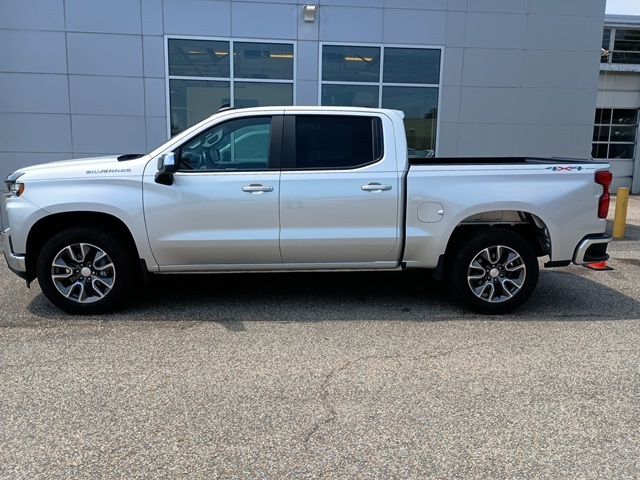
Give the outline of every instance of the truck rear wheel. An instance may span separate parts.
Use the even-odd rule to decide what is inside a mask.
[[[451,263],[450,286],[453,294],[472,310],[484,314],[500,314],[508,312],[523,304],[531,295],[536,285],[539,273],[538,263],[533,246],[521,236],[509,230],[497,228],[487,228],[458,246]]]
[[[126,247],[126,242],[102,231],[92,228],[71,228],[63,231],[51,237],[43,246],[37,262],[37,278],[44,295],[55,305],[68,313],[79,314],[92,314],[112,311],[122,304],[130,290],[134,276],[133,264],[130,252]]]

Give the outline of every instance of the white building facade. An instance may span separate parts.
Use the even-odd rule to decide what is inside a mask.
[[[600,73],[592,152],[593,157],[609,159],[614,173],[614,189],[621,186],[631,188],[633,193],[640,193],[640,147],[638,126],[640,117],[640,16],[631,16],[606,15],[603,38]]]
[[[48,161],[125,152],[145,152],[225,105],[362,105],[395,108],[405,111],[410,154],[448,156],[527,155],[587,158],[591,154],[605,0],[359,0],[275,1],[209,0],[1,0],[0,9],[0,175],[4,176],[20,166]],[[598,103],[604,108],[617,108],[618,97],[608,102],[610,75]],[[630,162],[616,162],[617,175],[630,183]]]

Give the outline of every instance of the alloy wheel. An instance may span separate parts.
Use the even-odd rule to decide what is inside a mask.
[[[117,276],[113,262],[107,253],[97,246],[87,243],[75,243],[65,247],[57,253],[53,260],[51,268],[51,278],[55,287],[62,295],[70,300],[80,303],[91,303],[101,300],[112,290]]]
[[[475,296],[484,301],[491,303],[502,303],[516,296],[526,281],[526,268],[524,260],[518,252],[510,247],[502,245],[494,245],[481,250],[472,260],[469,265],[467,275],[468,284]]]

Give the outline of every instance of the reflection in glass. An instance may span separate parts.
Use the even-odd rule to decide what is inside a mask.
[[[168,43],[169,57],[169,74],[177,76],[227,77],[230,77],[230,65],[229,42],[223,41],[194,40],[180,39],[169,39]]]
[[[607,156],[608,144],[604,143],[594,143],[592,147],[592,158],[607,158]]]
[[[440,50],[428,49],[396,48],[385,48],[384,53],[384,74],[383,78],[384,82],[393,83],[407,83],[438,84],[440,72]]]
[[[234,42],[234,78],[282,79],[286,80],[293,79],[293,73],[294,57],[292,44],[260,43]]]
[[[326,106],[346,106],[369,107],[376,108],[378,105],[379,90],[378,86],[362,85],[343,85],[323,84],[321,92],[321,105]]]
[[[324,45],[322,48],[322,80],[329,81],[379,82],[380,68],[380,48],[376,47],[346,46]]]
[[[612,116],[612,124],[619,124],[636,125],[637,123],[638,110],[632,109],[614,109]]]
[[[594,129],[593,137],[593,141],[597,141],[606,142],[609,140],[609,136],[610,128],[606,126],[595,126]]]
[[[170,79],[170,104],[171,136],[174,136],[189,127],[217,112],[221,106],[230,104],[230,91],[229,82],[200,80],[184,80]]]
[[[235,108],[242,108],[264,106],[293,105],[293,85],[288,83],[274,83],[242,82],[236,81],[234,84]]]
[[[435,155],[438,99],[438,88],[432,87],[397,87],[383,86],[382,104],[383,108],[395,109],[403,111],[405,115],[404,120],[410,157],[419,158],[427,158]]]
[[[634,126],[627,127],[617,126],[613,126],[611,129],[611,136],[610,141],[615,142],[635,142],[636,138],[636,132],[637,128]]]
[[[595,120],[594,124],[607,124],[611,123],[611,109],[607,109],[597,108],[596,111]]]
[[[609,159],[634,159],[634,154],[635,144],[617,144],[613,143],[609,145]]]

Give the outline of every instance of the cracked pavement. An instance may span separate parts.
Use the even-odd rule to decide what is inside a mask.
[[[46,302],[35,283],[30,291],[2,265],[0,274],[0,478],[168,478],[638,478],[640,466],[640,241],[625,241],[611,244],[613,272],[595,272],[576,267],[544,270],[533,298],[519,311],[503,317],[483,317],[464,311],[449,299],[439,285],[420,272],[227,275],[159,278],[141,301],[116,314],[97,317],[67,317]]]

